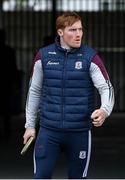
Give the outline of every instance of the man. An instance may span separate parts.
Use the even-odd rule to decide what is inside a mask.
[[[58,17],[56,23],[57,36],[54,44],[48,46],[40,49],[35,58],[27,101],[26,108],[26,122],[25,126],[26,130],[24,134],[24,145],[32,135],[35,139],[36,133],[35,129],[38,110],[40,115],[40,129],[36,140],[34,152],[34,178],[51,178],[55,165],[57,159],[58,159],[62,146],[65,150],[69,162],[68,165],[68,178],[73,179],[87,178],[87,174],[90,157],[91,147],[91,133],[92,123],[97,127],[101,126],[112,111],[114,103],[114,92],[105,68],[100,58],[95,50],[85,45],[82,45],[83,29],[81,18],[77,13],[65,13]],[[94,86],[97,88],[101,97],[101,105],[99,109],[94,110]]]

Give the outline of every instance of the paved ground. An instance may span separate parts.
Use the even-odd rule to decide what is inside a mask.
[[[93,179],[125,179],[125,122],[125,114],[119,114],[113,113],[111,117],[107,121],[101,128],[94,128],[92,133],[93,135],[92,148],[93,146],[88,176],[88,178]],[[23,114],[16,116],[14,116],[11,122],[11,133],[9,137],[4,138],[4,132],[2,132],[2,119],[0,119],[0,136],[1,140],[0,147],[0,179],[28,179],[33,178],[33,173],[32,154],[33,148],[31,148],[27,154],[23,157],[19,154],[23,146],[23,140],[22,138],[24,130],[23,126],[25,118]],[[54,173],[53,178],[57,178],[61,179],[66,178],[66,160],[64,154],[62,154],[56,168]]]

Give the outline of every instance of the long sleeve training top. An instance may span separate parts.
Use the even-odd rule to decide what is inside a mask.
[[[35,57],[33,67],[29,85],[29,89],[26,102],[26,119],[25,128],[35,128],[37,116],[39,108],[40,99],[42,90],[41,92],[43,77],[43,72],[42,65],[39,52],[37,53]],[[107,117],[111,114],[114,104],[114,90],[109,78],[108,74],[99,55],[95,55],[93,59],[92,60],[90,67],[90,75],[92,79],[94,85],[97,89],[100,95],[101,99],[101,104],[100,108],[104,110],[106,112],[107,116]]]

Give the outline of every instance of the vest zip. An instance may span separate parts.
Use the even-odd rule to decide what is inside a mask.
[[[63,68],[62,81],[62,122],[61,126],[63,129],[64,124],[65,114],[65,81],[66,69],[67,59],[68,51],[66,51],[64,60],[63,64]]]

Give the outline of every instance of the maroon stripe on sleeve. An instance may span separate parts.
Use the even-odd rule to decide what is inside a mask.
[[[39,51],[38,53],[37,51],[34,61],[40,60],[41,59]]]
[[[109,80],[109,77],[105,67],[103,63],[101,58],[97,55],[95,55],[92,61],[92,62],[98,66],[103,75],[105,79],[105,80]]]
[[[34,66],[36,62],[37,61],[41,59],[40,54],[41,53],[37,52],[33,61],[31,69],[31,73],[30,74],[32,75],[30,75],[32,78],[34,67]]]

